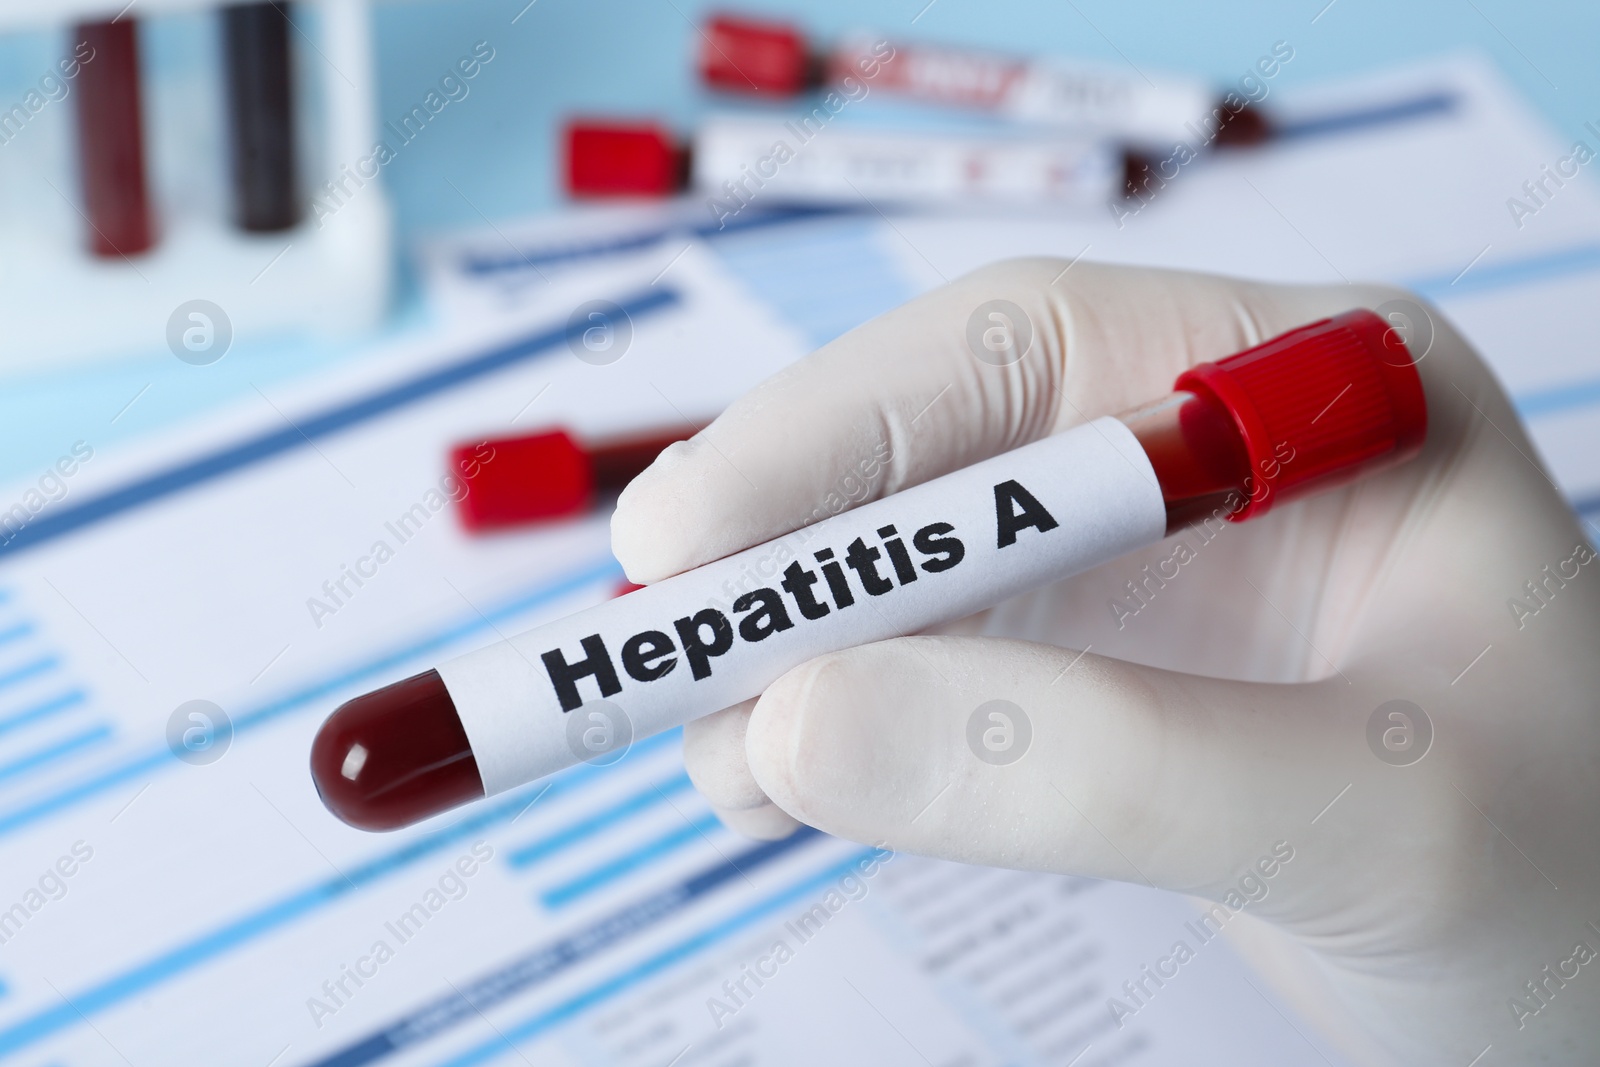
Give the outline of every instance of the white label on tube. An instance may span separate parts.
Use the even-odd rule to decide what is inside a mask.
[[[1211,112],[1219,97],[1202,83],[1165,79],[1152,82],[1110,68],[1052,63],[1029,64],[1028,72],[1005,102],[1002,111],[1014,120],[1056,124],[1077,128],[1091,128],[1128,141],[1166,145],[1176,141],[1190,142],[1216,118]]]
[[[759,694],[787,670],[824,653],[912,633],[968,614],[1161,539],[1167,520],[1154,469],[1130,430],[1115,418],[1103,418],[853,510],[445,663],[439,667],[474,752],[486,794],[493,795],[579,762],[610,743],[648,736]],[[846,603],[831,586],[843,582],[853,602]]]
[[[900,204],[980,204],[1101,208],[1121,191],[1124,175],[1121,153],[1109,144],[1048,133],[969,137],[906,133],[830,124],[825,110],[822,119],[769,120],[726,117],[709,119],[696,134],[692,153],[693,185],[708,197],[715,215],[734,214],[750,201],[859,205],[863,200]]]
[[[1164,76],[1151,80],[1124,68],[1099,63],[1029,60],[968,50],[920,46],[897,49],[887,62],[876,60],[872,38],[864,38],[838,49],[831,62],[836,80],[848,75],[867,86],[929,102],[991,112],[1013,120],[1091,132],[1124,140],[1168,146],[1174,141],[1188,141],[1209,128],[1218,95],[1201,82]]]

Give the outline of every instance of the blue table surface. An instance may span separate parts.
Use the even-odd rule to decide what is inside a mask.
[[[1586,121],[1600,122],[1600,5],[1588,0],[1332,0],[1221,0],[1203,4],[1170,0],[1134,4],[1100,0],[1062,0],[1051,4],[1012,0],[821,0],[739,0],[738,10],[787,17],[821,40],[852,29],[871,28],[892,39],[939,41],[1013,51],[1046,52],[1202,76],[1220,84],[1233,83],[1279,39],[1293,45],[1296,56],[1273,83],[1275,92],[1470,48],[1488,54],[1563,137],[1578,138]],[[555,209],[561,202],[555,179],[555,129],[570,114],[653,116],[684,130],[717,101],[696,87],[691,60],[703,14],[733,6],[689,0],[623,0],[607,3],[567,0],[442,0],[438,2],[379,4],[375,17],[380,119],[403,115],[479,40],[496,52],[460,102],[384,170],[396,206],[401,238],[447,228]],[[0,478],[26,478],[39,472],[79,436],[100,447],[150,432],[345,358],[351,346],[284,342],[237,347],[220,363],[201,369],[180,363],[165,352],[0,379]],[[50,46],[37,35],[0,40],[0,89],[9,101]],[[404,283],[392,331],[420,315],[414,288]]]

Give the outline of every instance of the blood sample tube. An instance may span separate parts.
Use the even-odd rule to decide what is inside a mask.
[[[223,7],[221,14],[228,95],[235,219],[241,230],[270,233],[291,228],[299,221],[301,208],[297,190],[289,16],[287,3],[265,2]]]
[[[1129,168],[1144,160],[1114,143],[1066,136],[1053,132],[1010,132],[984,136],[939,134],[824,125],[825,119],[724,116],[705,120],[687,145],[676,142],[670,133],[651,123],[580,121],[569,123],[565,133],[566,191],[574,197],[664,196],[692,188],[705,195],[719,219],[736,214],[752,201],[813,206],[861,206],[863,200],[900,205],[1057,206],[1100,208],[1125,192]]]
[[[145,172],[136,20],[125,18],[108,22],[84,23],[74,27],[74,40],[92,50],[81,68],[78,80],[77,126],[80,168],[91,252],[102,257],[131,256],[148,250],[154,241]]]
[[[345,822],[367,830],[391,829],[479,797],[503,791],[758,694],[790,668],[824,653],[927,628],[1109,560],[1191,524],[1248,520],[1286,502],[1410,458],[1421,448],[1428,418],[1420,379],[1402,339],[1375,313],[1359,309],[1297,329],[1215,363],[1199,364],[1178,377],[1171,395],[1132,412],[1091,422],[818,522],[796,535],[743,551],[441,664],[436,669],[349,701],[331,714],[311,747],[311,772],[326,806]]]
[[[470,532],[479,533],[583,514],[591,509],[599,496],[618,492],[670,444],[691,436],[699,427],[686,426],[585,442],[560,429],[460,445],[451,451],[451,467],[462,472],[468,491],[459,499],[458,512],[463,526]]]
[[[1219,93],[1201,81],[1159,75],[1152,79],[1115,65],[1004,55],[967,48],[895,43],[859,35],[822,48],[809,43],[793,25],[724,14],[709,19],[701,36],[698,64],[704,84],[725,92],[783,98],[830,86],[857,87],[926,103],[981,112],[1023,123],[1061,128],[1139,144],[1169,147],[1174,140],[1191,141],[1197,136],[1221,144],[1255,144],[1271,131],[1260,111],[1239,93]]]

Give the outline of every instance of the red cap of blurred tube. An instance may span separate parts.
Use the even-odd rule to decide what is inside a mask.
[[[558,430],[521,437],[496,439],[478,444],[460,445],[450,452],[451,467],[465,471],[473,464],[477,469],[458,505],[461,521],[469,531],[478,532],[582,513],[591,506],[596,489],[587,453],[564,431]],[[484,446],[492,450],[488,461],[482,460]]]
[[[795,27],[782,23],[765,22],[720,14],[709,21],[702,36],[699,65],[703,81],[710,86],[723,91],[775,96],[792,96],[800,93],[816,84],[817,65],[811,58],[801,33]]]
[[[564,174],[567,192],[574,197],[639,196],[668,196],[685,186],[688,153],[676,145],[668,132],[655,124],[576,120],[567,123],[564,133]]]
[[[1278,504],[1408,458],[1420,450],[1427,428],[1426,403],[1414,359],[1398,331],[1372,311],[1360,309],[1310,324],[1214,363],[1202,363],[1181,374],[1174,388],[1211,398],[1228,411],[1249,455],[1248,505],[1229,516],[1236,521],[1256,517]]]
[[[464,473],[468,488],[458,505],[460,520],[469,532],[480,533],[583,514],[592,508],[598,494],[618,491],[648,466],[667,445],[690,436],[698,427],[685,427],[637,434],[585,444],[559,429],[523,436],[499,438],[457,446],[450,452],[451,467]]]

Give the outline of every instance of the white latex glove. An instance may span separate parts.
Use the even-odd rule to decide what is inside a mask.
[[[1600,719],[1600,567],[1486,366],[1435,312],[1435,337],[1420,365],[1431,416],[1425,452],[1414,462],[1202,539],[1193,531],[959,623],[942,636],[911,636],[827,655],[788,672],[757,701],[703,718],[684,733],[690,775],[733,828],[778,837],[800,821],[847,838],[964,862],[1138,881],[1218,901],[1264,882],[1271,892],[1227,924],[1287,996],[1360,1063],[1466,1065],[1492,1044],[1482,1065],[1600,1061]],[[632,580],[648,583],[784,533],[841,505],[876,498],[1080,423],[1166,395],[1179,372],[1332,313],[1404,296],[1376,287],[1281,287],[1203,276],[1034,259],[1000,263],[924,296],[842,337],[743,397],[696,439],[671,447],[623,493],[613,523],[614,548]],[[1021,361],[1001,368],[976,359],[967,342],[969,315],[995,297],[1017,303],[1032,321],[1033,345]],[[1032,722],[1031,748],[1009,766],[982,762],[967,743],[968,717],[995,698],[1015,702]],[[1390,747],[1369,742],[1369,719],[1392,699],[1421,706],[1435,734],[1424,758],[1405,766],[1406,722],[1379,716]],[[1194,552],[1136,611],[1124,582],[1164,572],[1179,540]]]

